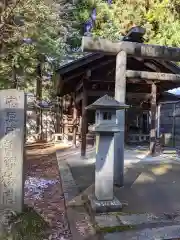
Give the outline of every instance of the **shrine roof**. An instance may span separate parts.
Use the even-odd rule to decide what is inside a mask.
[[[102,53],[86,53],[85,56],[79,58],[73,61],[67,63],[61,66],[57,71],[57,72],[63,76],[74,70],[84,66],[88,65],[94,61],[102,60],[105,56],[108,58],[116,58],[112,56],[108,56]],[[163,68],[167,70],[164,71],[167,73],[172,73],[179,74],[180,72],[180,67],[175,63],[171,61],[160,60],[148,59],[144,59],[144,63],[151,63]],[[135,57],[128,57],[128,59],[135,59],[141,62],[142,62],[143,59],[142,59]]]
[[[61,67],[57,72],[59,76],[61,76],[63,82],[63,86],[61,86],[61,95],[67,94],[74,91],[77,86],[78,82],[83,78],[88,70],[91,70],[91,80],[99,80],[103,82],[115,79],[116,57],[102,54],[98,53],[93,53],[88,55],[73,62],[67,64]],[[159,72],[175,74],[180,74],[180,67],[172,62],[168,61],[157,60],[149,59],[144,59],[132,57],[128,57],[127,62],[127,70],[135,70],[153,72]],[[150,85],[143,81],[141,85],[139,84],[131,83],[127,81],[127,91],[132,92],[130,91],[137,92],[150,92],[150,89],[146,91]],[[167,91],[171,89],[180,87],[180,82],[162,81],[157,84],[161,92]],[[57,96],[60,90],[57,86]]]
[[[115,81],[116,56],[106,55],[102,53],[84,53],[84,56],[74,61],[68,63],[62,66],[57,70],[57,74],[60,76],[58,80],[57,89],[56,91],[57,95],[62,95],[74,92],[78,85],[81,80],[86,78],[86,74],[89,69],[91,72],[90,80],[94,81],[93,85],[104,84],[111,84],[111,89],[113,89],[113,85]],[[132,56],[128,56],[127,61],[127,70],[154,72],[168,73],[175,74],[180,74],[180,67],[176,63],[169,61],[149,59],[146,59]],[[142,81],[138,84],[127,79],[126,86],[126,92],[134,92],[138,93],[151,92],[151,85],[146,82],[147,81]],[[176,88],[180,87],[180,81],[167,81],[162,81],[156,82],[158,88],[158,92],[160,93]],[[136,39],[132,39],[132,41],[136,42]],[[91,90],[95,91],[95,87]],[[59,83],[61,80],[61,84]]]

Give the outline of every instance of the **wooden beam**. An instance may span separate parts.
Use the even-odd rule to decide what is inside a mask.
[[[104,84],[102,85],[107,84],[115,84],[115,81],[113,80],[106,80],[102,79],[104,80],[93,79],[93,80],[88,81],[88,83],[97,84]],[[128,78],[127,81],[127,83],[144,84],[145,84],[144,79]],[[152,81],[150,80],[145,80],[147,84],[152,84]]]
[[[69,72],[70,71],[71,71],[78,68],[78,67],[82,67],[83,65],[88,64],[94,61],[103,57],[105,55],[101,54],[94,53],[87,55],[86,56],[75,61],[69,62],[71,63],[66,64],[61,67],[60,68],[57,72],[58,72],[62,75]]]
[[[151,97],[151,93],[137,93],[129,92],[127,93],[126,94],[126,98],[128,99],[137,98],[141,99],[139,98],[145,99],[143,98],[148,99]],[[106,94],[110,95],[111,96],[115,95],[114,94],[114,92],[112,91],[88,91],[88,96],[93,97],[101,97],[105,95]],[[83,97],[82,95],[78,95],[80,96],[78,97],[82,99]]]
[[[109,90],[105,91],[101,91],[97,90],[99,91],[95,90],[96,91],[91,90],[89,91],[88,92],[88,96],[93,97],[99,97],[103,96],[107,94],[111,96],[115,95],[114,94],[114,91],[107,91]]]
[[[79,93],[81,94],[76,94],[75,102],[78,103],[83,99],[83,93]]]
[[[95,38],[86,36],[82,38],[82,50],[85,52],[89,51],[90,52],[102,52],[108,54],[114,55],[118,54],[121,50],[126,51],[127,54],[133,56],[141,57],[146,58],[151,58],[162,59],[170,61],[176,61],[176,62],[180,61],[180,48],[168,47],[155,45],[151,45],[139,43],[122,41],[117,42],[113,42],[109,40],[105,39]]]
[[[97,84],[95,83],[99,84],[98,83],[105,84],[108,83],[106,84],[113,83],[115,84],[115,81],[113,80],[104,80],[104,81],[97,79],[91,79],[93,80],[89,80],[88,83]]]
[[[126,101],[127,99],[129,101],[134,99],[139,100],[137,99],[141,100],[142,99],[147,100],[151,98],[151,93],[137,93],[130,92],[126,93]],[[112,91],[88,91],[88,97],[94,97],[96,98],[104,96],[106,94],[111,95],[109,96],[114,96],[114,92]],[[83,94],[81,93],[76,96],[76,103],[79,103],[83,98]]]
[[[89,68],[92,72],[93,71],[97,69],[107,65],[113,62],[115,62],[115,60],[111,59],[109,59],[109,60],[101,62],[100,63],[95,65],[96,66],[89,67],[88,65],[88,70]],[[64,82],[66,82],[73,79],[77,77],[85,74],[86,70],[87,69],[82,69],[84,70],[80,71],[77,73],[72,74],[69,76],[64,77]],[[84,65],[83,63],[82,67]],[[103,57],[102,55],[101,57]]]
[[[143,62],[144,65],[156,72],[161,72],[160,68],[159,68],[152,63],[147,62]]]
[[[166,81],[169,81],[180,82],[180,74],[173,74],[165,73],[151,72],[141,71],[137,71],[127,70],[126,73],[126,77],[130,79],[138,79],[136,80],[140,79],[149,80]]]
[[[131,101],[132,100],[136,102],[136,101],[143,100],[147,101],[147,100],[151,99],[151,94],[149,93],[127,93],[126,96],[127,101]]]
[[[154,64],[149,62],[145,62],[143,58],[135,57],[133,58],[141,62],[146,66],[156,72],[161,72],[160,69],[161,68],[159,68]]]
[[[103,61],[96,65],[97,66],[90,67],[90,70],[93,71],[97,69],[107,65],[111,63],[115,62],[115,59],[108,59],[110,60]]]
[[[64,82],[67,82],[71,80],[80,76],[83,76],[84,72],[85,71],[81,71],[77,73],[74,73],[69,76],[64,77]]]
[[[83,81],[81,79],[81,81],[77,83],[75,90],[77,93],[83,86]]]
[[[136,78],[138,79],[134,78],[129,78],[127,81],[127,83],[140,84],[152,84],[153,81],[149,80],[140,79]]]
[[[155,151],[156,135],[156,100],[157,88],[155,83],[152,84],[151,95],[152,95],[151,100],[151,122],[150,139],[150,154],[153,155],[154,155]]]
[[[164,67],[177,74],[179,74],[179,66],[172,62],[167,61],[167,62],[163,60],[162,60],[158,62],[164,66]]]

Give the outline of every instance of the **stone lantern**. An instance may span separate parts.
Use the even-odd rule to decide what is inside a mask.
[[[86,108],[86,109],[91,110],[95,110],[95,124],[91,127],[91,131],[95,132],[96,136],[96,153],[95,176],[95,196],[90,199],[92,206],[96,212],[117,211],[122,205],[118,200],[114,198],[113,184],[114,178],[114,133],[121,131],[120,127],[117,123],[116,114],[116,110],[123,110],[129,107],[123,103],[122,104],[117,101],[113,98],[107,95],[105,95]]]

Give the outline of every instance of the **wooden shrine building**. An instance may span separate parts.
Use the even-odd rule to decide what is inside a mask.
[[[119,87],[125,91],[125,103],[131,106],[126,112],[125,117],[125,141],[130,141],[133,133],[139,134],[146,140],[154,143],[155,141],[154,135],[156,131],[157,114],[158,108],[157,109],[158,102],[165,101],[177,100],[176,97],[165,92],[174,88],[180,87],[180,68],[175,64],[167,59],[166,60],[150,57],[141,57],[141,54],[129,54],[127,57],[126,70],[125,74],[126,84]],[[88,125],[94,123],[94,113],[85,111],[85,107],[93,102],[98,98],[106,94],[114,96],[115,94],[115,79],[117,79],[117,58],[115,54],[108,55],[102,51],[99,53],[90,53],[82,58],[62,66],[58,71],[57,94],[60,98],[67,94],[71,94],[73,101],[70,110],[74,120],[73,135],[74,142],[76,141],[77,127],[77,119],[81,118],[80,124],[81,154],[85,156],[86,146],[86,135],[88,132]],[[96,50],[96,46],[95,48],[91,50]],[[121,66],[124,63],[120,63]]]

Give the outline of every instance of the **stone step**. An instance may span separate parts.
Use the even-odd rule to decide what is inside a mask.
[[[160,215],[156,215],[148,213],[136,214],[132,214],[126,213],[120,212],[122,213],[99,214],[96,214],[95,218],[94,219],[96,226],[101,230],[108,228],[113,227],[117,229],[117,226],[120,230],[123,229],[145,228],[148,226],[167,225],[173,225],[180,224],[180,217],[179,213],[164,213]]]
[[[101,214],[97,214],[94,219],[95,227],[96,225],[96,230],[100,232],[105,234],[105,239],[109,239],[113,240],[120,239],[126,240],[127,239],[134,239],[132,240],[138,239],[138,240],[142,239],[172,239],[179,237],[180,240],[180,217],[179,213],[164,213],[157,216],[153,214],[144,213],[142,214],[129,214],[121,212],[122,213]],[[166,235],[166,231],[162,230],[167,228],[167,234],[168,238],[162,237]],[[146,238],[145,238],[147,232],[147,238]],[[114,236],[116,238],[110,238]],[[173,238],[169,238],[170,235]]]
[[[121,240],[119,239],[128,240],[170,240],[179,240],[180,238],[180,225],[172,225],[174,226],[169,226],[154,228],[146,228],[142,230],[138,230],[126,231],[120,232],[108,233],[104,235],[104,240]]]

